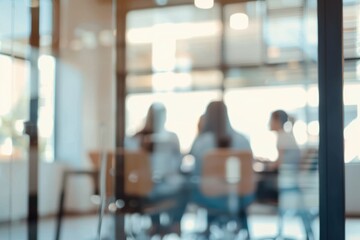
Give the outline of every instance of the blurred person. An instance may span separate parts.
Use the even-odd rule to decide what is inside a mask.
[[[300,188],[299,180],[301,168],[300,169],[301,159],[301,152],[293,134],[292,129],[291,119],[285,111],[281,110],[277,110],[271,113],[270,122],[270,130],[274,131],[277,135],[277,144],[278,156],[277,160],[270,165],[270,169],[277,171],[278,175],[277,180],[277,185],[279,197],[278,208],[279,220],[277,237],[282,237],[283,231],[283,219],[286,213],[290,212],[300,217],[303,223],[307,238],[308,239],[314,239],[311,237],[313,233],[311,225],[311,218],[312,214],[307,209],[304,199],[304,194]]]
[[[182,156],[180,150],[179,140],[176,134],[165,129],[166,115],[166,109],[164,105],[160,103],[153,103],[148,110],[144,126],[140,131],[130,138],[125,139],[125,145],[128,150],[144,150],[150,154],[151,163],[154,182],[154,187],[148,199],[150,202],[154,202],[169,198],[176,199],[177,204],[169,213],[173,219],[175,231],[179,233],[180,229],[180,221],[185,208],[186,203],[182,193],[183,185],[183,180],[180,171],[181,160]],[[159,215],[155,215],[151,218],[155,225],[160,225],[159,219]]]
[[[202,127],[199,130],[199,134],[194,141],[190,153],[195,157],[196,161],[194,173],[195,177],[200,177],[204,156],[210,151],[218,148],[222,148],[252,152],[249,142],[245,136],[237,132],[231,127],[227,111],[227,108],[223,101],[214,101],[209,104],[203,117]],[[203,195],[200,189],[196,186],[193,190],[192,198],[194,202],[212,209],[228,209],[228,196],[213,197],[209,198]],[[247,196],[239,196],[238,200],[240,208],[238,214],[242,214],[242,212],[253,200],[252,194]],[[208,225],[218,217],[210,213],[208,213]]]
[[[202,159],[205,154],[210,150],[217,148],[230,148],[236,150],[252,151],[251,150],[250,144],[247,138],[243,135],[237,132],[231,127],[229,119],[227,112],[227,108],[223,101],[212,101],[208,106],[204,115],[200,117],[198,125],[199,134],[195,139],[191,148],[190,153],[197,159]]]
[[[288,171],[295,172],[296,173],[299,169],[300,162],[301,158],[301,154],[300,149],[296,141],[292,131],[291,119],[285,111],[281,110],[277,110],[271,113],[270,122],[270,130],[275,132],[277,136],[277,140],[276,145],[278,153],[278,157],[274,163],[270,164],[270,169],[274,170],[278,170],[279,172]],[[286,124],[290,124],[287,129]],[[281,183],[284,184],[291,184],[289,183]]]
[[[269,160],[263,159],[260,161],[265,165],[265,169],[260,176],[257,183],[257,200],[260,202],[270,202],[277,204],[279,199],[279,194],[282,188],[297,188],[297,174],[299,169],[301,153],[294,136],[292,132],[292,128],[291,119],[285,111],[281,110],[272,111],[270,118],[269,125],[270,130],[275,132],[277,136],[276,145],[278,158],[273,162]]]

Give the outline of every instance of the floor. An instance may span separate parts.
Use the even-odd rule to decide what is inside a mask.
[[[96,240],[97,225],[98,221],[96,214],[91,216],[73,217],[68,217],[64,220],[61,236],[61,240]],[[277,219],[275,215],[252,215],[249,220],[252,235],[252,239],[259,239],[275,235],[277,227]],[[0,224],[0,240],[27,240],[26,234],[27,228],[25,222],[15,222],[10,225],[6,224]],[[202,220],[189,213],[184,216],[182,223],[183,237],[181,238],[174,234],[168,235],[163,238],[165,240],[190,239],[194,239],[192,233],[198,229]],[[285,222],[285,226],[284,230],[285,236],[291,237],[295,239],[304,239],[300,221],[296,218],[292,217],[288,217]],[[55,219],[51,218],[41,220],[39,226],[39,240],[50,240],[55,239]],[[360,219],[351,218],[346,220],[346,226],[347,240],[360,240]],[[111,216],[106,216],[104,219],[102,231],[102,238],[105,239],[112,232],[113,226],[113,222]],[[318,234],[318,227],[319,221],[314,221],[314,230],[316,237]],[[157,236],[152,238],[151,240],[158,240],[162,238]],[[141,221],[140,224],[145,224],[146,221]]]

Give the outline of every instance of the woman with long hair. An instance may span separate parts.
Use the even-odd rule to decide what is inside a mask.
[[[250,144],[245,136],[235,131],[231,126],[228,115],[226,106],[223,101],[214,101],[209,104],[204,115],[202,124],[200,131],[193,144],[190,153],[195,157],[196,161],[194,173],[195,177],[201,177],[202,166],[204,163],[204,156],[212,150],[219,149],[227,149],[241,151],[251,152]],[[192,201],[209,209],[214,209],[225,212],[229,209],[228,200],[228,195],[212,197],[204,196],[199,186],[195,186],[192,195]],[[246,208],[250,205],[254,198],[252,194],[251,195],[239,196],[237,198],[239,205],[238,216],[244,216],[246,213]],[[219,216],[210,212],[208,212],[208,226]],[[242,222],[245,226],[248,223]],[[241,218],[243,222],[245,218]]]
[[[235,131],[231,126],[228,115],[226,106],[223,101],[214,101],[209,104],[203,117],[202,127],[199,129],[199,133],[194,142],[190,152],[197,160],[196,172],[200,171],[201,162],[205,154],[209,151],[218,148],[227,148],[236,150],[251,151],[250,143],[245,136]]]
[[[154,181],[153,189],[147,199],[149,203],[154,203],[168,199],[172,199],[177,203],[174,207],[168,211],[173,220],[174,226],[173,230],[179,233],[180,227],[180,221],[186,206],[186,199],[184,199],[183,188],[184,181],[180,171],[181,160],[182,156],[180,150],[179,141],[176,134],[165,129],[166,117],[166,107],[161,103],[153,103],[148,110],[144,126],[141,130],[136,133],[133,137],[126,139],[125,145],[128,150],[139,150],[147,152],[149,154],[151,162],[152,178]],[[156,233],[158,233],[160,224],[159,219],[159,214],[154,214],[152,217]]]

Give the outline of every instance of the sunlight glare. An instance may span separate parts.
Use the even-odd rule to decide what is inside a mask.
[[[244,13],[235,13],[230,16],[230,27],[235,30],[244,30],[248,28],[249,24],[249,17]]]
[[[194,4],[197,8],[204,9],[211,9],[214,5],[214,0],[194,0]]]

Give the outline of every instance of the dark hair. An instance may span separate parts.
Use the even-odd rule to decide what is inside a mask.
[[[201,133],[209,132],[215,134],[217,147],[223,148],[230,147],[232,143],[232,134],[233,130],[231,127],[227,112],[227,108],[223,101],[212,101],[208,106],[206,110],[204,121],[204,125],[202,129],[201,128]]]
[[[140,138],[141,145],[142,149],[147,150],[145,151],[153,152],[154,146],[153,136],[152,135],[159,132],[164,129],[165,125],[166,117],[166,110],[165,106],[161,103],[153,103],[150,107],[147,113],[145,124],[142,130],[141,130],[134,136],[139,136]]]
[[[271,116],[272,116],[273,119],[280,121],[281,125],[282,129],[283,128],[285,123],[289,121],[289,117],[287,113],[285,111],[281,110],[277,110],[273,112]]]

